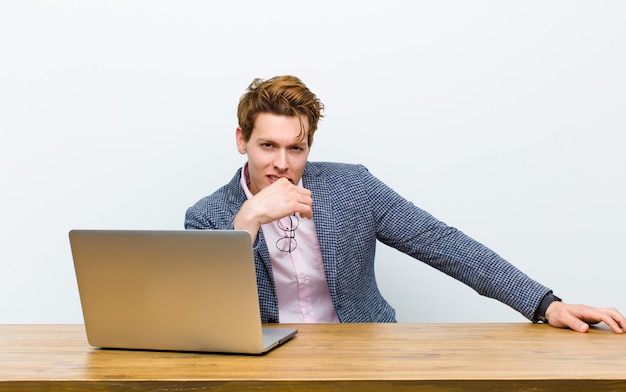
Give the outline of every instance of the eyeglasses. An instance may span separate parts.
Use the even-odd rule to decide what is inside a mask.
[[[276,246],[278,250],[289,253],[293,252],[297,247],[297,242],[295,238],[295,232],[298,227],[299,223],[299,219],[296,214],[292,214],[278,220],[277,224],[280,230],[284,232],[285,236],[281,238],[276,241]]]

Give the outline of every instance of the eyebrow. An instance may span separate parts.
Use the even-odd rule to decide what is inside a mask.
[[[307,141],[306,138],[300,140],[293,143],[289,143],[286,147],[302,147],[307,145]],[[260,143],[276,144],[280,144],[272,139],[260,138],[256,140]]]

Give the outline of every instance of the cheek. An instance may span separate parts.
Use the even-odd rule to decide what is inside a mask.
[[[305,157],[299,157],[296,159],[292,159],[290,163],[290,166],[293,171],[300,176],[301,176],[304,171],[307,162],[307,158]]]
[[[306,159],[299,159],[293,162],[292,163],[292,168],[299,171],[303,171],[305,166],[306,166]]]
[[[254,168],[255,171],[262,171],[268,167],[272,165],[272,159],[270,154],[265,154],[258,152],[253,152],[248,149],[248,163],[250,167]]]
[[[259,153],[261,154],[256,154],[253,158],[255,162],[257,167],[261,168],[266,167],[271,165],[273,161],[271,154],[267,154]]]
[[[302,168],[306,165],[308,158],[309,153],[299,153],[301,154],[297,154],[292,157],[291,162],[294,167]]]

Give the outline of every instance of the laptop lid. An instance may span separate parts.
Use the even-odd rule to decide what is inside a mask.
[[[217,230],[139,231],[135,230],[71,230],[69,236],[88,341],[92,346],[109,348],[213,352],[256,354],[264,353],[294,336],[298,331],[290,328],[263,328],[261,323],[253,253],[249,234],[245,231]]]

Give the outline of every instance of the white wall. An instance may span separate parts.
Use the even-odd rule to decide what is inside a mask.
[[[360,163],[418,205],[483,242],[569,301],[626,309],[624,292],[626,168],[626,3],[619,1],[323,1],[309,2],[275,1],[23,1],[0,2],[0,184],[0,323],[82,323],[82,318],[67,235],[71,228],[181,229],[186,208],[228,181],[243,161],[234,144],[237,100],[254,77],[298,74],[327,106],[310,159]],[[379,286],[397,309],[399,321],[523,321],[516,312],[399,253],[381,246],[378,257]]]

